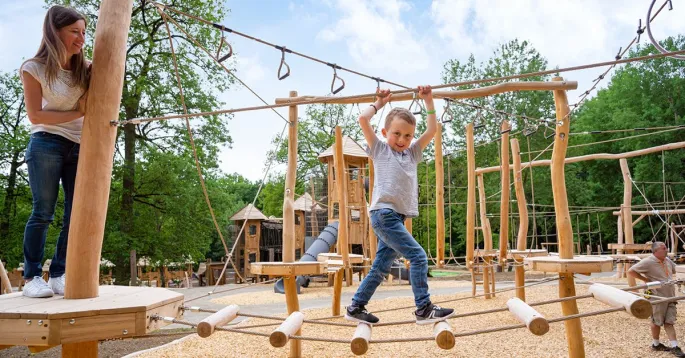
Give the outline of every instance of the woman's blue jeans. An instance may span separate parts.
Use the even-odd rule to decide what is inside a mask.
[[[370,216],[373,229],[378,238],[378,246],[375,259],[369,272],[360,285],[352,300],[353,305],[362,306],[367,304],[377,288],[389,272],[392,264],[399,254],[410,261],[410,280],[417,309],[430,303],[430,296],[428,292],[427,276],[428,268],[427,257],[424,250],[406,229],[404,225],[405,216],[390,209],[371,210]]]
[[[54,218],[55,208],[59,192],[60,180],[64,191],[64,209],[63,224],[59,235],[55,252],[50,265],[49,277],[59,277],[65,273],[66,255],[69,229],[79,150],[80,145],[61,136],[45,132],[35,132],[31,136],[25,157],[28,168],[29,182],[33,198],[33,210],[25,228],[23,249],[24,253],[24,278],[28,279],[42,275],[42,264],[47,233],[48,229]]]

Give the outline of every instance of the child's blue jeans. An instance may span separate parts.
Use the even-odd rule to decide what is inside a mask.
[[[80,145],[61,136],[45,132],[32,133],[25,157],[28,169],[29,181],[33,199],[33,210],[25,228],[24,239],[24,278],[28,279],[42,275],[42,263],[48,228],[54,218],[55,208],[58,197],[60,180],[64,191],[64,213],[62,225],[57,244],[50,266],[49,277],[58,277],[65,273],[66,254],[71,211]]]
[[[410,280],[417,309],[430,303],[430,296],[428,292],[427,275],[428,270],[427,257],[424,250],[406,229],[404,225],[405,216],[390,209],[380,209],[369,212],[373,229],[378,238],[378,249],[371,269],[352,298],[353,305],[362,306],[367,304],[377,288],[389,272],[392,264],[399,254],[410,261]]]

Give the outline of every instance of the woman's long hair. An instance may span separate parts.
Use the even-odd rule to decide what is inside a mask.
[[[45,65],[45,73],[48,86],[52,85],[58,76],[62,63],[66,62],[67,56],[67,52],[65,47],[58,35],[58,30],[66,26],[72,25],[80,19],[87,23],[85,16],[72,8],[56,5],[50,8],[46,15],[43,26],[43,37],[38,52],[32,59]],[[73,55],[70,60],[72,76],[75,84],[86,90],[89,82],[89,70],[82,50],[77,54]]]

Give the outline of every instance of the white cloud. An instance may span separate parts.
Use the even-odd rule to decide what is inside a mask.
[[[636,34],[638,19],[642,18],[644,24],[649,2],[637,0],[622,1],[564,0],[551,1],[537,0],[518,0],[505,2],[494,0],[434,0],[431,6],[431,14],[436,26],[435,30],[448,54],[462,60],[472,52],[478,61],[487,60],[497,46],[514,38],[529,41],[549,62],[549,68],[570,66],[612,60],[620,47],[625,47]],[[675,20],[676,14],[664,10],[654,22],[653,29],[656,38],[662,39],[667,36],[685,32],[685,22]],[[565,77],[579,82],[578,91],[572,91],[569,96],[572,103],[578,94],[591,86],[592,82],[604,69],[591,69],[561,74]],[[640,42],[645,45],[649,41],[645,32]],[[657,8],[664,2],[657,1]],[[607,85],[606,80],[601,87]]]
[[[254,56],[236,56],[236,74],[248,84],[253,84],[260,81],[264,79],[267,71],[266,67],[261,64],[260,59],[258,55]]]
[[[0,70],[5,71],[10,71],[17,70],[25,58],[26,59],[32,57],[36,52],[40,43],[42,35],[42,23],[46,11],[42,8],[43,2],[35,1],[20,1],[4,4],[2,13],[0,15],[0,52]]]
[[[403,12],[411,11],[412,7],[409,3],[399,0],[338,0],[335,6],[340,13],[340,18],[332,25],[321,30],[317,37],[324,41],[333,42],[344,41],[351,56],[357,65],[370,69],[388,69],[396,71],[413,71],[427,69],[429,62],[424,46],[416,39],[417,33],[411,29],[411,24],[403,21],[401,16]]]

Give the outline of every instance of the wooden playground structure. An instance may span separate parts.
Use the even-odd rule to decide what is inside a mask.
[[[466,125],[468,185],[466,235],[466,263],[473,276],[473,296],[477,274],[482,275],[484,298],[495,295],[493,262],[506,263],[509,259],[515,267],[517,297],[498,310],[511,312],[521,324],[459,333],[463,336],[523,328],[536,335],[545,335],[551,323],[564,322],[569,357],[585,357],[581,317],[623,311],[642,320],[650,316],[652,304],[677,301],[681,296],[651,302],[620,289],[596,283],[591,285],[589,295],[577,296],[574,275],[613,271],[614,258],[606,256],[574,256],[572,223],[569,212],[564,169],[566,163],[596,159],[620,159],[626,188],[621,211],[616,214],[623,232],[614,248],[620,256],[638,248],[632,238],[633,215],[650,215],[649,211],[631,211],[630,175],[627,171],[626,158],[658,151],[685,147],[685,142],[620,154],[599,154],[581,157],[567,157],[571,113],[566,91],[578,88],[576,83],[556,76],[552,81],[509,82],[470,90],[434,91],[434,98],[460,99],[475,98],[516,91],[553,91],[556,119],[551,160],[521,163],[518,141],[508,138],[509,122],[502,122],[502,166],[476,170],[473,123]],[[0,336],[0,349],[21,344],[36,352],[61,344],[63,357],[95,357],[99,340],[143,335],[171,323],[194,325],[181,319],[185,308],[183,295],[162,288],[99,286],[100,259],[111,177],[116,127],[122,90],[127,32],[131,19],[132,1],[103,0],[96,30],[90,100],[86,112],[72,218],[67,258],[66,294],[48,299],[30,299],[16,293],[0,296],[0,331],[9,333]],[[288,107],[288,158],[283,209],[283,232],[281,261],[267,262],[250,259],[259,230],[250,231],[252,217],[238,216],[235,221],[245,221],[248,228],[244,253],[250,274],[283,278],[288,315],[280,324],[268,337],[272,347],[283,347],[289,343],[289,357],[302,356],[302,341],[323,339],[301,336],[301,329],[305,323],[312,324],[300,310],[296,282],[297,276],[333,274],[334,278],[331,310],[334,317],[340,315],[343,279],[352,284],[350,237],[358,237],[372,261],[377,242],[368,228],[362,168],[368,166],[372,189],[374,176],[370,160],[345,156],[342,128],[336,126],[334,151],[321,159],[329,161],[329,209],[329,220],[338,220],[337,257],[320,261],[296,262],[296,249],[302,250],[303,241],[298,237],[295,198],[298,139],[298,105],[319,103],[332,104],[370,103],[376,99],[374,93],[345,97],[298,96],[297,91],[291,91],[288,98],[276,98],[276,104],[265,108]],[[491,224],[485,213],[483,174],[496,171],[501,172],[502,198],[499,224],[501,233],[509,233],[509,192],[512,169],[519,213],[527,212],[520,173],[525,167],[550,166],[559,256],[548,256],[546,250],[535,250],[526,243],[527,215],[522,214],[515,249],[508,249],[506,239],[501,240],[498,250],[493,249]],[[560,298],[544,302],[526,303],[524,264],[533,270],[558,273]],[[436,181],[437,267],[445,266],[444,191],[441,145],[436,145]],[[219,310],[202,310],[212,314],[197,325],[198,335],[209,338],[215,330],[246,334],[250,331],[222,327],[239,316],[247,316],[235,304]],[[371,344],[393,343],[394,339],[372,339],[372,325],[350,323],[350,339],[326,338],[327,342],[348,344],[355,355],[365,354]],[[434,340],[441,349],[454,348],[456,335],[449,320],[434,324],[432,336],[407,339],[402,341]],[[579,314],[576,300],[592,297],[612,308]],[[533,306],[561,303],[563,316],[547,320]],[[394,91],[391,101],[413,100],[413,89]],[[476,251],[474,241],[477,228],[483,232],[485,249]],[[476,227],[476,182],[479,190],[481,227]],[[674,282],[658,282],[628,288],[632,290],[669,284]],[[165,21],[169,19],[164,5],[154,4]],[[681,228],[669,226],[674,240]],[[497,309],[467,314],[471,316],[493,313]],[[441,144],[442,132],[439,126],[435,141]],[[396,325],[415,323],[410,321],[386,323]],[[187,113],[166,119],[192,117]],[[508,162],[511,142],[513,165]],[[8,278],[0,274],[4,287]]]

